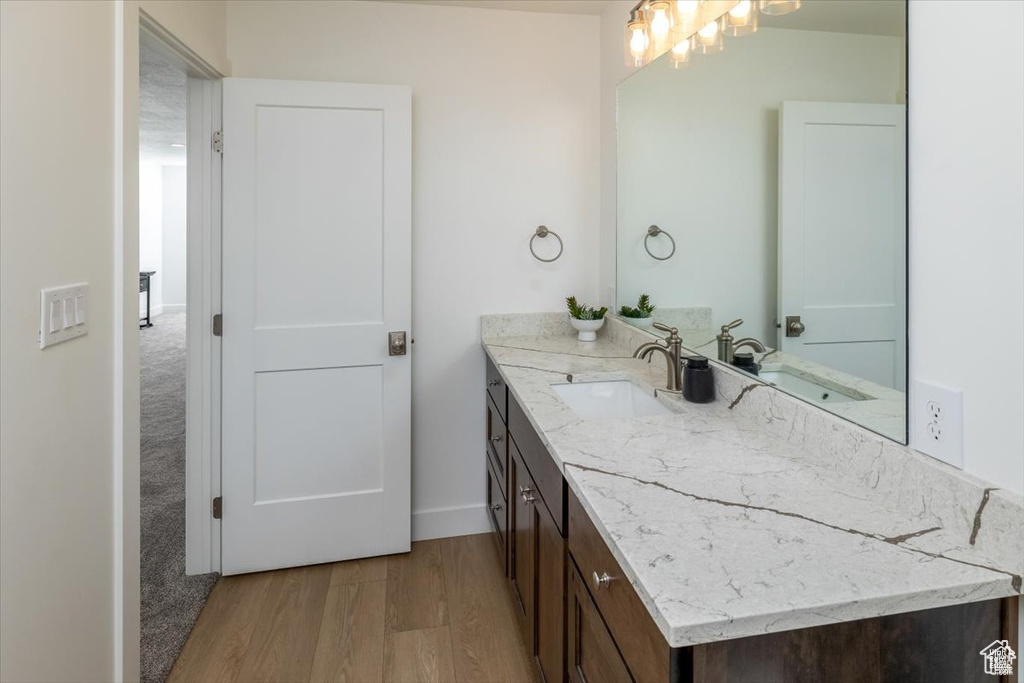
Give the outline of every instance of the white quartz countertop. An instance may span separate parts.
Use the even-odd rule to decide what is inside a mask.
[[[591,344],[560,335],[483,337],[484,347],[537,431],[670,645],[677,647],[1019,594],[1024,564],[1024,503],[1022,499],[832,416],[801,418],[770,388],[740,391],[735,398],[698,406],[661,393],[675,413],[656,417],[592,420],[580,419],[551,389],[551,384],[626,377],[647,388],[663,386],[665,367],[658,357],[653,363],[632,359],[629,346],[603,336]],[[771,392],[764,419],[755,419],[735,406],[762,392]]]

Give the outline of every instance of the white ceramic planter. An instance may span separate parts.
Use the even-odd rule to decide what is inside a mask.
[[[578,320],[570,316],[570,322],[574,329],[578,330],[578,340],[582,342],[591,342],[596,341],[596,332],[604,325],[604,319],[592,320]]]
[[[651,316],[644,318],[625,318],[626,321],[635,326],[640,328],[645,329],[651,328],[654,322],[654,318]]]

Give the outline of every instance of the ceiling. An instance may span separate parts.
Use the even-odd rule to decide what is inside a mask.
[[[145,162],[167,165],[185,165],[186,151],[184,147],[171,147],[172,143],[184,145],[186,141],[186,75],[182,69],[162,56],[160,52],[142,40],[140,47],[140,159]]]
[[[600,15],[611,4],[617,4],[612,0],[377,0],[385,2],[402,2],[406,3],[449,6],[533,12],[590,15]]]

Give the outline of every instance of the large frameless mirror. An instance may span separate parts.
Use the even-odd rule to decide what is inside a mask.
[[[907,315],[906,258],[906,3],[902,0],[806,0],[790,3],[786,14],[769,14],[755,2],[742,2],[685,43],[667,50],[618,87],[617,310],[624,321],[646,328],[655,320],[678,327],[687,347],[718,361],[732,364],[793,395],[896,440],[906,441]],[[670,22],[680,22],[680,11],[700,3],[665,3]]]

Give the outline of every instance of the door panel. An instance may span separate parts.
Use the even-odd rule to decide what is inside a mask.
[[[800,337],[786,337],[784,328],[780,331],[778,349],[902,391],[906,382],[906,208],[905,109],[902,105],[783,102],[780,117],[779,220],[779,320],[798,315],[806,329]]]
[[[224,80],[223,243],[223,573],[229,574],[408,551],[410,546],[410,358],[388,355],[388,331],[410,330],[410,238],[410,92],[404,87],[239,79]]]

